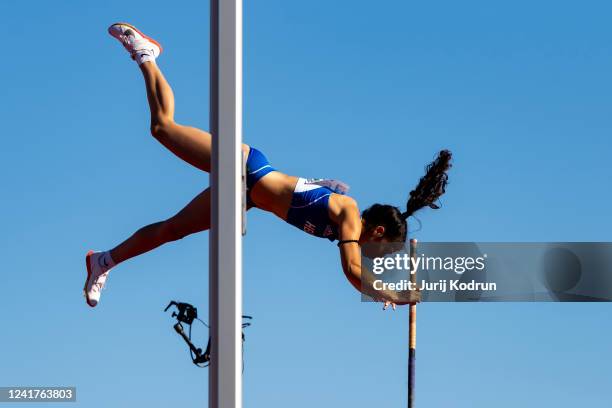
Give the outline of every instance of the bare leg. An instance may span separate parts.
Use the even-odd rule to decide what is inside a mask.
[[[126,260],[149,251],[165,243],[178,240],[188,235],[210,229],[210,190],[206,189],[192,200],[190,203],[174,216],[164,221],[159,222],[143,227],[135,233],[128,239],[111,250],[111,256],[115,263],[120,263]]]
[[[151,114],[151,133],[155,138],[179,158],[204,171],[209,172],[211,167],[212,139],[211,134],[197,128],[180,125],[174,122],[174,97],[172,89],[155,63],[145,62],[140,67],[144,77]],[[149,251],[163,244],[180,239],[188,235],[210,229],[210,190],[206,189],[192,200],[187,206],[174,216],[166,220],[143,227],[122,243],[110,251],[114,262],[118,264],[126,260]],[[249,147],[243,144],[243,152],[248,155]]]
[[[181,125],[174,122],[174,96],[171,88],[156,64],[150,62],[146,62],[140,65],[145,81],[151,116],[151,133],[156,139],[178,157],[203,171],[210,172],[211,166],[212,142],[211,134],[197,128]],[[248,145],[243,145],[243,150],[247,155],[249,149]]]
[[[151,116],[151,133],[156,139],[178,157],[203,171],[210,172],[212,143],[210,133],[201,130],[193,127],[183,126],[174,122],[174,96],[171,88],[155,63],[146,62],[140,65],[145,81]]]

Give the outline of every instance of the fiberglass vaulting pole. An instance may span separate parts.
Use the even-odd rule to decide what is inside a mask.
[[[209,378],[209,408],[242,408],[242,339],[241,335],[242,297],[242,185],[241,181],[242,159],[242,0],[211,0],[210,19],[210,128],[212,135],[211,210],[209,281],[209,314],[211,338],[211,360]]]
[[[416,305],[409,305],[409,344],[408,367],[408,408],[414,408],[415,380],[415,364],[416,342]],[[410,280],[415,286],[417,281],[417,272],[415,266],[415,259],[417,255],[417,239],[410,239],[409,245],[410,249],[411,266],[410,271]]]

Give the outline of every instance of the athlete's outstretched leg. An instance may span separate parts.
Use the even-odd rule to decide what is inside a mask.
[[[178,240],[188,235],[210,229],[210,189],[206,189],[192,200],[191,202],[175,215],[167,220],[155,223],[142,228],[112,250],[103,252],[89,252],[86,257],[86,265],[88,274],[84,289],[87,302],[92,307],[96,306],[100,297],[100,291],[104,286],[108,273],[116,264],[149,251],[165,243]]]
[[[185,207],[175,215],[167,220],[148,225],[140,229],[129,238],[110,251],[110,255],[115,264],[121,263],[126,260],[149,251],[161,245],[169,242],[178,240],[188,235],[210,229],[210,189],[206,189],[196,197]]]

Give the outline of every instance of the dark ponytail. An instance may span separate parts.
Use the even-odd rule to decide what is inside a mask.
[[[434,209],[440,208],[435,202],[439,197],[445,193],[445,189],[448,181],[448,176],[446,173],[451,166],[450,162],[452,155],[450,151],[446,150],[441,150],[436,159],[426,167],[426,173],[420,180],[415,189],[411,191],[407,206],[406,212],[402,213],[400,209],[394,206],[383,204],[375,204],[362,212],[362,217],[365,222],[365,226],[366,230],[370,230],[378,226],[385,226],[385,237],[392,241],[396,241],[405,242],[408,231],[407,219],[417,211],[427,206]]]
[[[438,157],[426,167],[426,174],[420,180],[415,189],[410,192],[410,196],[407,205],[407,211],[401,214],[405,220],[417,211],[427,206],[433,209],[437,209],[440,207],[434,202],[445,193],[445,189],[448,181],[448,176],[446,172],[451,168],[450,162],[452,155],[449,150],[443,150],[439,152]]]

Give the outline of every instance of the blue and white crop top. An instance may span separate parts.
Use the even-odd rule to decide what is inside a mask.
[[[290,224],[312,235],[323,238],[327,238],[332,241],[338,239],[338,226],[330,220],[328,209],[329,205],[329,199],[332,193],[345,194],[348,190],[348,186],[344,183],[336,180],[320,179],[311,179],[299,178],[294,191],[291,206],[288,212],[286,221]]]
[[[286,222],[312,235],[333,241],[338,239],[338,226],[330,220],[328,209],[331,193],[346,194],[350,187],[339,180],[321,179],[311,179],[299,178],[292,197],[291,207],[288,212]],[[270,172],[275,170],[270,164],[267,158],[257,149],[251,147],[246,165],[247,169],[247,201],[249,206],[255,206],[250,197],[250,190],[261,178]]]

